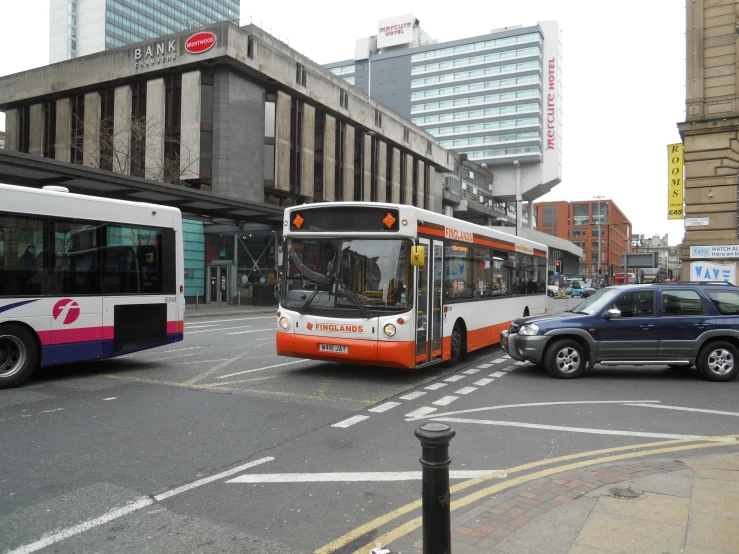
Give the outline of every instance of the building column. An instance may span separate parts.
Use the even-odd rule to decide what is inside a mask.
[[[435,167],[430,165],[428,169],[428,181],[426,184],[426,209],[430,211],[435,211],[435,192],[436,188]]]
[[[71,162],[71,131],[72,127],[71,114],[71,102],[70,98],[64,98],[56,101],[55,159],[59,161]]]
[[[301,189],[300,194],[303,196],[313,198],[314,194],[314,171],[315,115],[315,107],[304,102],[303,109],[301,147]]]
[[[276,161],[275,182],[275,189],[290,192],[290,165],[291,143],[291,97],[283,92],[278,90],[276,97],[276,116],[275,157]]]
[[[323,144],[323,200],[328,202],[335,201],[336,177],[336,119],[326,113],[324,121]]]
[[[43,156],[43,146],[45,131],[45,122],[43,106],[41,103],[30,105],[29,115],[29,154],[37,156]]]
[[[13,151],[19,151],[20,146],[19,141],[20,133],[19,124],[20,115],[18,109],[10,109],[5,112],[6,118],[6,126],[5,149]]]
[[[84,95],[84,120],[82,154],[83,152],[83,165],[86,166],[100,168],[100,145],[101,107],[100,94],[97,92],[92,92]]]
[[[345,201],[360,200],[354,198],[354,162],[355,140],[355,128],[347,123],[345,126],[343,154],[343,188],[341,200]]]
[[[401,154],[398,148],[392,147],[391,188],[391,202],[395,204],[400,204],[401,200],[400,179],[400,166]]]
[[[533,224],[534,220],[534,214],[533,201],[528,199],[527,203],[528,215],[529,219],[528,224],[528,228],[532,229],[534,228]],[[599,239],[600,241],[600,236]]]
[[[425,198],[425,163],[419,160],[416,167],[416,182],[417,182],[415,198],[415,205],[420,208],[425,208],[424,202]]]
[[[165,135],[164,127],[165,107],[165,86],[163,77],[147,81],[145,152],[145,175],[147,179],[159,180],[163,179]]]
[[[113,155],[112,170],[117,173],[130,174],[131,162],[132,107],[132,91],[130,85],[115,88],[114,100],[113,141]]]
[[[361,176],[362,182],[362,200],[367,202],[373,201],[372,194],[372,174],[373,170],[372,165],[372,136],[364,134],[363,139],[363,172]]]
[[[180,147],[180,179],[200,179],[200,157],[201,153],[200,142],[201,108],[201,72],[197,70],[182,74],[181,102]]]
[[[386,202],[386,186],[387,146],[385,142],[378,140],[377,148],[376,167],[375,169],[377,173],[377,202]]]
[[[405,180],[404,189],[402,192],[403,204],[409,205],[413,205],[413,156],[410,154],[401,154],[405,156]]]

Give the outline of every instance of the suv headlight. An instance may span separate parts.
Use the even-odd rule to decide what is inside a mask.
[[[523,326],[519,330],[519,335],[528,336],[533,336],[538,334],[539,330],[539,326],[535,324],[528,324]]]

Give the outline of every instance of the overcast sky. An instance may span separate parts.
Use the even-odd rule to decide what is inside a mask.
[[[469,0],[461,2],[438,1],[380,0],[352,3],[345,0],[254,2],[242,0],[241,24],[254,22],[321,64],[352,58],[355,38],[376,34],[377,20],[412,12],[428,35],[442,42],[482,34],[507,25],[531,25],[539,21],[556,20],[563,32],[563,181],[544,200],[584,200],[600,195],[613,199],[632,222],[634,234],[669,234],[670,245],[680,243],[683,235],[683,221],[667,221],[667,144],[681,141],[675,124],[685,119],[685,0],[623,0],[618,3],[588,0]],[[0,76],[48,64],[49,0],[1,0],[6,51],[0,58]],[[4,116],[0,113],[0,129],[4,129]]]

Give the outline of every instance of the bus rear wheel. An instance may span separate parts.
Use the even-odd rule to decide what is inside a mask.
[[[36,342],[30,331],[20,325],[0,325],[0,389],[18,386],[28,379],[35,369],[38,361],[38,352]]]
[[[455,364],[459,362],[464,352],[465,338],[463,330],[461,329],[459,325],[455,325],[451,337],[451,351],[450,364]]]

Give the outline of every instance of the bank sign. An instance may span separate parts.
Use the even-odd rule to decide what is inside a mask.
[[[690,246],[690,258],[739,258],[739,245],[715,245],[711,246]]]
[[[166,38],[132,49],[135,70],[156,65],[164,65],[176,61],[180,53],[179,42],[179,38],[170,39]],[[188,38],[185,42],[185,51],[191,54],[199,54],[207,51],[216,45],[217,39],[216,35],[210,32],[199,32]]]

